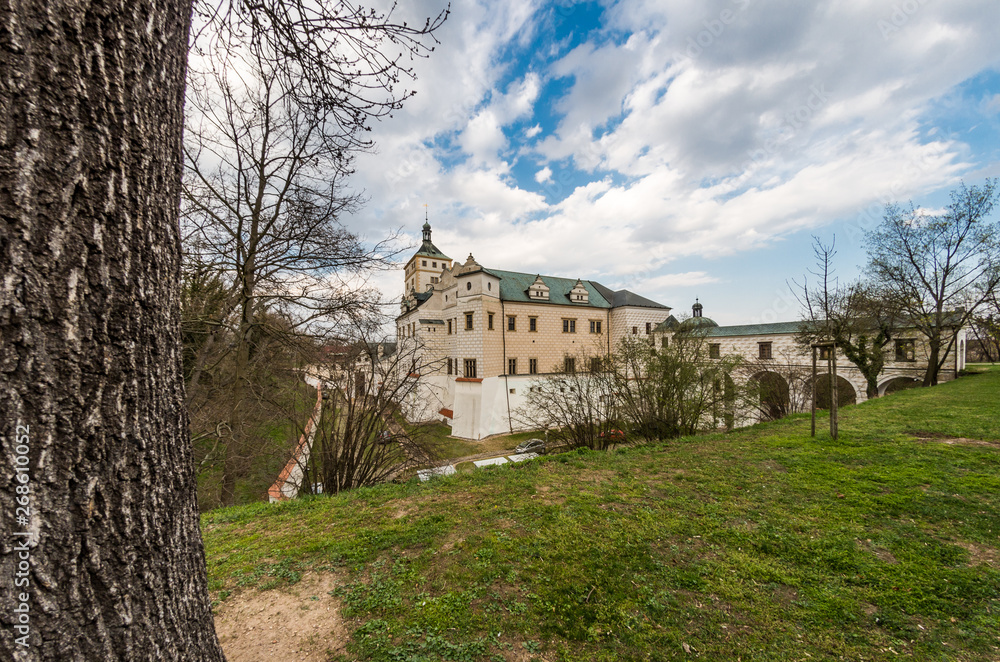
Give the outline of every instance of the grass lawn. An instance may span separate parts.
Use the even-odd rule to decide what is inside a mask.
[[[354,635],[342,660],[822,660],[1000,660],[1000,367],[931,389],[916,389],[841,410],[839,441],[830,439],[821,418],[818,437],[810,439],[808,414],[731,433],[691,437],[605,453],[575,452],[418,483],[380,486],[337,496],[217,510],[202,516],[211,589],[217,600],[235,599],[234,590],[264,590],[297,582],[304,572],[331,571],[341,578],[333,592]]]

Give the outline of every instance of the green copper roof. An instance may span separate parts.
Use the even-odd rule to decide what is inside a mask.
[[[502,300],[509,301],[543,303],[582,307],[611,308],[611,304],[599,291],[593,282],[581,279],[583,286],[587,289],[589,297],[589,303],[573,302],[568,298],[569,292],[576,286],[577,279],[564,278],[548,276],[541,276],[542,280],[550,289],[548,302],[529,298],[527,291],[536,278],[537,274],[531,274],[494,269],[484,268],[483,270],[500,278],[500,295]]]
[[[438,258],[451,259],[438,249],[430,240],[424,240],[419,249],[414,256],[425,256]]]
[[[756,335],[789,334],[798,333],[804,322],[800,321],[795,321],[791,322],[780,322],[765,324],[759,324],[712,327],[706,329],[706,336],[711,337],[749,336]]]

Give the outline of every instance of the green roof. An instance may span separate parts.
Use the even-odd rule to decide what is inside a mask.
[[[549,287],[550,292],[548,301],[541,301],[529,297],[527,291],[539,275],[485,268],[484,271],[500,278],[500,295],[502,300],[508,301],[542,303],[582,307],[611,308],[611,303],[602,295],[593,282],[581,279],[583,286],[587,289],[589,296],[589,303],[573,302],[568,298],[569,292],[576,286],[577,279],[564,278],[548,276],[541,276],[542,281]]]
[[[791,322],[780,322],[764,324],[706,327],[706,336],[711,337],[749,336],[756,335],[789,334],[797,334],[804,323],[803,321],[795,321]]]
[[[414,257],[419,256],[425,256],[438,258],[451,259],[442,252],[429,240],[424,240],[421,245],[420,249],[414,254]]]

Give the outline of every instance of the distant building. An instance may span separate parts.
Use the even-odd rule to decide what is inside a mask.
[[[803,325],[802,321],[722,326],[703,315],[703,306],[697,301],[692,307],[692,317],[682,323],[672,316],[653,331],[658,344],[673,334],[681,324],[696,325],[704,333],[710,360],[729,355],[739,356],[747,363],[747,378],[761,381],[771,387],[763,390],[777,400],[761,409],[784,413],[805,410],[811,405],[812,363],[811,349],[797,342],[796,337]],[[886,348],[887,359],[878,381],[878,395],[921,384],[927,368],[929,355],[926,340],[915,328],[903,328]],[[851,404],[867,400],[867,383],[861,372],[838,349],[837,356],[838,401],[840,405]],[[939,375],[939,381],[951,381],[965,368],[967,330],[955,328],[946,332],[946,343],[951,334],[958,334],[953,347]],[[822,407],[829,402],[829,374],[824,353],[818,364],[817,384]]]
[[[397,321],[397,341],[401,352],[413,352],[409,378],[419,379],[419,388],[407,399],[406,414],[412,420],[446,420],[455,436],[478,439],[518,427],[513,413],[521,404],[532,379],[544,374],[588,369],[575,363],[584,357],[607,355],[623,337],[652,338],[654,329],[669,317],[671,308],[626,290],[615,291],[594,281],[508,271],[480,265],[470,254],[465,262],[457,265],[431,242],[431,225],[424,223],[422,244],[405,267],[406,292]]]

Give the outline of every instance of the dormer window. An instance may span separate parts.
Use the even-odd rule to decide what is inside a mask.
[[[576,303],[589,303],[589,290],[583,285],[582,280],[578,279],[572,290],[571,289],[568,296],[571,302]]]
[[[545,284],[540,275],[537,275],[535,280],[529,287],[527,292],[530,299],[546,301],[549,300],[549,295],[550,291],[549,287]]]

